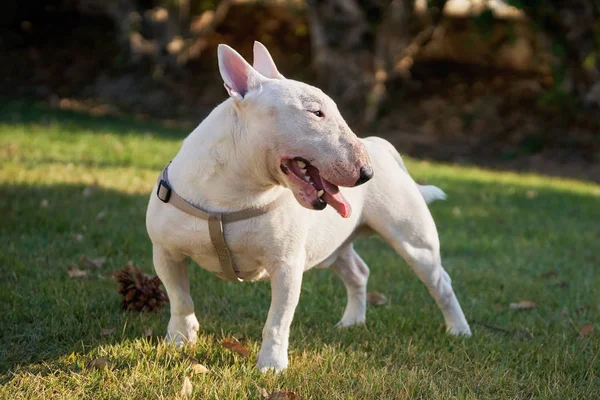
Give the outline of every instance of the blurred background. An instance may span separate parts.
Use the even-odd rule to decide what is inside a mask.
[[[4,101],[32,102],[99,115],[124,115],[192,128],[226,96],[217,68],[216,45],[229,43],[251,62],[254,39],[267,45],[284,76],[318,85],[336,100],[344,116],[359,136],[378,135],[389,139],[401,152],[414,157],[546,173],[600,181],[600,3],[596,0],[488,0],[50,0],[3,0],[0,15],[0,95]]]

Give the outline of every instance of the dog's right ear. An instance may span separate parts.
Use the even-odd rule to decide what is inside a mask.
[[[260,86],[266,79],[244,60],[242,56],[229,46],[222,44],[218,45],[218,61],[220,73],[224,82],[225,87],[232,98],[237,101],[241,101],[248,92]]]
[[[253,55],[254,59],[253,64],[254,69],[260,73],[264,76],[268,78],[275,79],[285,79],[283,75],[279,73],[275,64],[268,50],[261,42],[255,41],[253,48]]]

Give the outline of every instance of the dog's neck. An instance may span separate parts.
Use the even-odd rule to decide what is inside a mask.
[[[186,200],[208,211],[234,211],[266,204],[274,200],[286,190],[273,179],[273,172],[269,169],[267,149],[264,147],[265,139],[259,140],[248,131],[240,120],[240,112],[235,106],[232,99],[228,99],[213,110],[209,115],[184,141],[182,147],[169,168],[169,179],[174,190]]]

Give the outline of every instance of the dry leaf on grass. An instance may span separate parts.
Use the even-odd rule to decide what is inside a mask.
[[[264,388],[260,386],[258,386],[255,382],[254,385],[262,397],[266,399],[267,397],[268,399],[269,395],[268,391]]]
[[[586,312],[590,309],[589,305],[584,305],[577,308],[576,308],[575,312],[578,314],[585,312]]]
[[[71,235],[71,239],[78,242],[82,242],[84,238],[84,235],[80,233],[76,233]]]
[[[194,365],[199,364],[199,361],[195,358],[191,356],[184,354],[182,354],[180,358],[182,362],[188,362],[191,364],[189,365]]]
[[[89,197],[96,191],[98,187],[97,185],[92,185],[94,186],[89,186],[83,189],[82,193],[83,197]]]
[[[85,366],[86,369],[97,369],[102,368],[108,365],[108,361],[106,358],[100,357],[102,358],[97,358],[89,361]]]
[[[180,396],[186,397],[191,396],[193,391],[193,387],[190,380],[188,376],[186,376],[184,380],[182,388],[180,394],[182,395]]]
[[[102,268],[106,260],[106,257],[101,257],[93,259],[89,258],[85,255],[82,255],[80,259],[80,265],[89,267],[98,268]]]
[[[106,211],[104,210],[103,210],[96,215],[95,220],[98,222],[104,219],[106,215]]]
[[[368,292],[367,295],[367,301],[369,304],[378,305],[383,305],[387,303],[388,301],[385,295],[382,294],[377,292]]]
[[[277,389],[267,397],[267,400],[284,400],[288,399],[299,400],[301,399],[301,397],[293,392],[289,391],[282,391],[278,389]]]
[[[116,330],[116,328],[112,327],[114,328],[101,328],[101,335],[104,336],[110,335],[114,333]]]
[[[588,324],[584,324],[579,330],[580,335],[580,338],[583,338],[589,335],[593,332],[594,328],[593,324],[587,323]]]
[[[143,334],[144,337],[151,337],[153,333],[153,329],[151,328],[149,328],[145,330]]]
[[[192,370],[194,373],[196,375],[209,373],[209,369],[203,365],[198,363],[193,365],[192,366]]]
[[[553,277],[557,277],[558,276],[558,272],[554,270],[550,270],[543,273],[538,277],[546,279]]]
[[[83,270],[78,269],[76,266],[71,266],[67,271],[69,277],[72,278],[79,278],[86,277],[88,276],[88,272]]]
[[[527,310],[532,309],[536,307],[536,304],[533,302],[528,300],[524,300],[517,303],[512,303],[509,305],[509,309],[514,310]]]
[[[222,340],[222,347],[233,351],[239,354],[245,358],[247,358],[249,354],[249,351],[245,346],[238,342],[232,339],[226,338]]]

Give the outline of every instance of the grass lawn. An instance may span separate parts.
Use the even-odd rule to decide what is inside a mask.
[[[147,198],[161,169],[177,151],[186,132],[161,127],[154,123],[92,117],[12,103],[0,105],[0,379],[0,398],[74,398],[109,399],[178,398],[186,375],[190,377],[194,398],[235,399],[260,399],[259,387],[292,391],[306,399],[596,399],[600,397],[600,186],[594,184],[407,160],[408,167],[416,179],[441,186],[450,198],[431,207],[440,232],[444,264],[473,331],[472,339],[453,338],[443,333],[443,318],[426,290],[402,259],[376,237],[358,241],[358,250],[372,270],[368,290],[384,294],[390,300],[385,305],[369,307],[366,326],[343,330],[334,329],[346,303],[343,283],[329,270],[312,270],[306,274],[290,340],[290,368],[280,375],[261,375],[254,367],[270,299],[269,283],[239,284],[223,281],[195,266],[191,268],[192,293],[201,327],[198,344],[181,352],[162,343],[168,320],[168,309],[149,315],[121,312],[117,285],[110,275],[131,261],[152,274],[151,246],[144,225]],[[102,268],[78,267],[88,272],[88,278],[71,278],[66,271],[82,257],[107,257]],[[251,351],[248,359],[220,346],[222,339],[234,337]],[[512,311],[508,304],[526,300],[536,303],[536,308]],[[195,358],[210,370],[205,374],[193,374],[189,357]],[[87,369],[85,364],[99,357],[109,362],[102,368]],[[591,323],[597,331],[581,336],[580,328]]]

